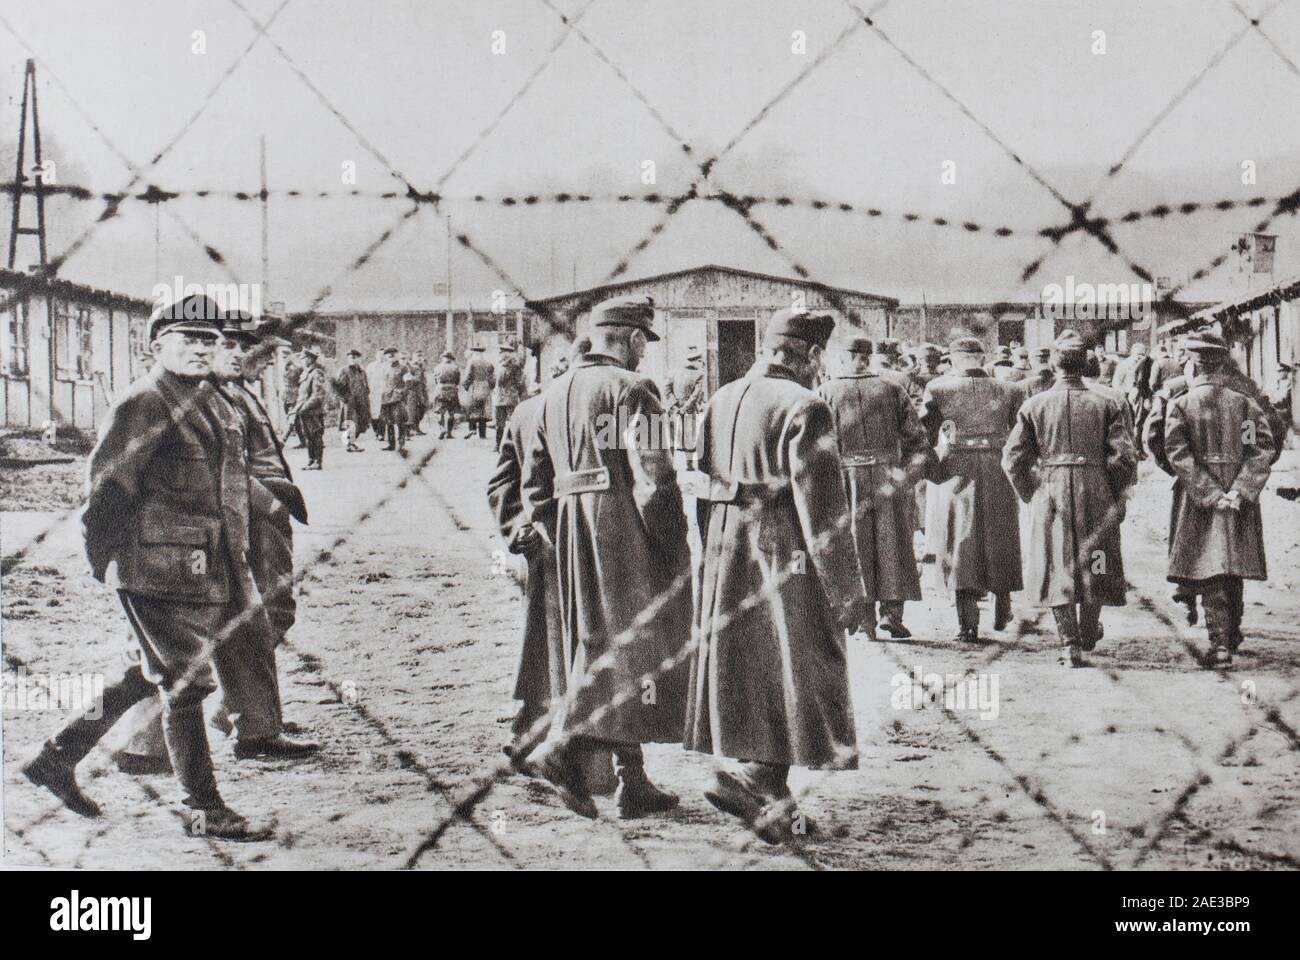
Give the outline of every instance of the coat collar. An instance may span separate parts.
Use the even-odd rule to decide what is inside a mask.
[[[1050,389],[1055,391],[1066,390],[1088,390],[1087,386],[1083,381],[1081,377],[1075,376],[1057,377]]]
[[[984,369],[979,367],[967,369],[953,369],[948,375],[958,377],[981,378],[989,378],[991,375]]]
[[[593,352],[589,352],[580,359],[575,366],[580,367],[605,366],[613,366],[622,368],[621,362],[616,358],[609,355]]]
[[[767,360],[759,360],[751,367],[749,375],[755,377],[762,377],[788,380],[803,385],[793,370],[786,365]]]

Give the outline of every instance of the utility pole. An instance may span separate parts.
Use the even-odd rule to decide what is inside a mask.
[[[452,228],[450,215],[448,212],[447,221],[446,274],[446,289],[447,293],[446,300],[446,349],[454,354],[454,321],[452,293]],[[471,339],[473,335],[471,322],[470,331]]]
[[[266,139],[264,133],[259,139],[261,222],[261,275],[262,295],[261,299],[264,304],[268,301],[269,261],[269,199],[266,157]]]
[[[47,264],[47,250],[44,205],[45,193],[43,175],[44,174],[37,99],[36,68],[34,59],[28,59],[25,66],[15,175],[12,190],[13,195],[11,231],[8,255],[8,269],[15,270],[17,247],[17,239],[20,234],[37,236],[39,248],[39,263],[43,269]],[[35,228],[21,226],[20,219],[21,202],[27,180],[24,170],[29,104],[30,109],[35,165],[33,169],[37,216],[37,224]]]

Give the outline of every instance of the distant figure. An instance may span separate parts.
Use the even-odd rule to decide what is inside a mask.
[[[371,413],[371,425],[377,439],[384,440],[384,426],[382,416],[382,398],[385,374],[388,363],[386,357],[385,348],[378,348],[375,358],[365,369],[369,391],[369,409]]]
[[[413,435],[425,435],[421,427],[429,406],[429,399],[425,358],[423,352],[415,351],[406,367],[405,379],[406,387],[405,403],[408,422],[408,432]]]
[[[290,354],[285,359],[284,375],[283,406],[286,416],[289,420],[289,432],[297,437],[298,443],[294,445],[295,449],[305,448],[306,441],[296,420],[291,417],[291,412],[296,405],[303,368],[296,355]]]
[[[522,357],[514,350],[509,350],[502,353],[495,375],[494,419],[495,429],[495,446],[499,450],[502,440],[506,423],[521,400],[525,398],[527,389],[525,365]]]
[[[452,352],[443,352],[441,362],[434,368],[433,375],[435,386],[434,409],[439,421],[439,439],[450,439],[454,428],[456,413],[459,408],[459,391],[461,376],[460,370]]]
[[[339,427],[347,433],[346,449],[350,452],[358,452],[362,449],[356,443],[358,433],[370,425],[370,388],[366,372],[360,365],[361,352],[352,348],[347,354],[348,362],[336,376],[332,385],[340,400]]]
[[[496,375],[493,365],[484,355],[484,347],[480,344],[476,344],[471,347],[471,356],[462,378],[462,386],[468,394],[465,406],[465,411],[469,429],[465,438],[472,437],[476,429],[480,438],[486,438],[486,428],[491,397],[496,383]]]
[[[324,371],[319,364],[319,352],[317,348],[309,346],[302,349],[303,374],[299,385],[298,398],[291,414],[305,439],[308,456],[308,462],[304,470],[319,470],[323,468],[324,424],[325,396],[326,392]]]
[[[382,412],[387,443],[383,449],[388,450],[405,451],[408,425],[405,398],[407,385],[405,379],[407,371],[396,348],[390,347],[385,349],[386,365],[383,371]]]
[[[705,382],[703,362],[703,351],[693,347],[687,354],[684,365],[669,378],[665,387],[665,407],[670,416],[674,437],[674,449],[690,452],[695,449],[696,421],[704,406],[705,394]]]

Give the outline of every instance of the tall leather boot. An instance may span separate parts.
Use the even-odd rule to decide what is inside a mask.
[[[1071,603],[1052,607],[1052,611],[1055,619],[1063,650],[1061,658],[1061,663],[1068,663],[1072,667],[1082,666],[1085,662],[1080,641],[1079,624],[1075,605]]]
[[[227,807],[219,792],[212,764],[201,702],[178,706],[164,701],[163,731],[172,765],[185,794],[184,803],[194,811],[188,817],[187,830],[191,835],[241,841],[267,840],[274,835],[270,825],[251,821]]]
[[[75,777],[75,767],[131,707],[151,694],[157,688],[144,677],[139,665],[132,665],[117,682],[105,688],[99,703],[91,707],[44,744],[40,752],[22,766],[22,772],[32,784],[47,788],[72,811],[87,817],[98,817],[101,811],[98,805],[81,791]]]
[[[904,601],[898,600],[884,600],[879,603],[880,618],[879,625],[893,637],[899,639],[911,638],[912,634],[903,621]]]
[[[1092,651],[1104,635],[1104,629],[1100,621],[1101,605],[1097,603],[1089,602],[1078,604],[1078,618],[1080,646],[1085,651]]]
[[[959,633],[956,639],[963,642],[976,643],[980,642],[979,631],[979,614],[978,601],[979,595],[976,591],[966,590],[956,590],[956,606],[959,629]]]
[[[656,787],[649,779],[644,770],[643,753],[640,744],[615,744],[614,749],[615,769],[619,783],[615,796],[616,805],[621,819],[632,819],[672,809],[679,805],[680,799],[676,794]]]
[[[994,617],[993,630],[1002,631],[1012,620],[1012,611],[1009,592],[994,593]]]
[[[1211,668],[1231,666],[1233,658],[1232,636],[1233,632],[1233,606],[1228,577],[1220,576],[1202,582],[1201,597],[1211,646],[1204,665]]]

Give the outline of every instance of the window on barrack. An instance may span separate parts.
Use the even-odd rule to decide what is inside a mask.
[[[16,377],[27,377],[28,371],[29,301],[20,300],[10,305],[10,309],[5,313],[3,323],[3,338],[0,342],[0,370],[5,376]]]
[[[54,301],[54,327],[56,342],[56,376],[61,380],[87,380],[92,378],[92,317],[89,309]]]

